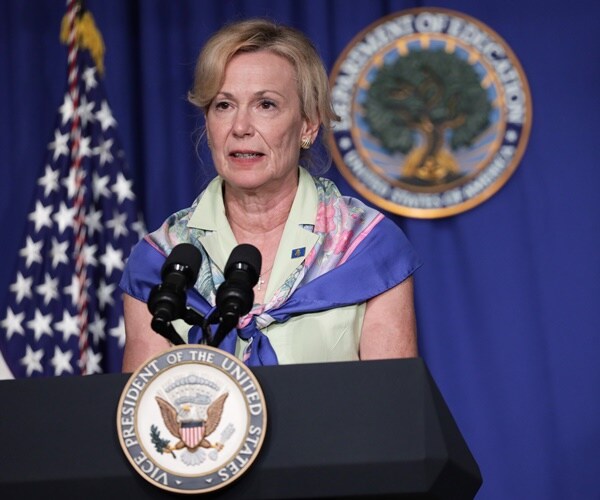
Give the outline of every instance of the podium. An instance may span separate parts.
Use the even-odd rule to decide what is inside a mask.
[[[261,367],[252,370],[262,387],[267,407],[268,420],[265,442],[255,462],[243,476],[223,489],[201,495],[208,499],[420,498],[458,499],[474,497],[482,482],[479,469],[422,359],[407,359]],[[126,373],[27,380],[0,381],[0,398],[2,409],[0,420],[0,496],[5,500],[14,498],[107,499],[183,498],[187,495],[164,491],[150,484],[137,474],[127,460],[120,446],[116,430],[116,410],[121,392],[129,377]]]

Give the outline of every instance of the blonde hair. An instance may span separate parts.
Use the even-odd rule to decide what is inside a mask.
[[[267,50],[287,59],[295,69],[297,77],[298,91],[301,103],[301,110],[303,117],[312,123],[321,123],[325,129],[330,129],[332,121],[340,120],[332,106],[327,74],[322,61],[311,41],[299,30],[263,19],[256,18],[237,22],[224,26],[208,40],[199,55],[195,71],[193,88],[188,92],[188,100],[201,109],[206,114],[212,101],[222,86],[226,66],[233,56],[241,52],[252,52]]]

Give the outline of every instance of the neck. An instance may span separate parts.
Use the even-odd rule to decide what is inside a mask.
[[[238,242],[241,243],[264,239],[273,233],[281,233],[289,215],[297,190],[297,183],[287,188],[283,188],[276,192],[264,193],[256,191],[250,192],[235,190],[228,185],[224,185],[224,201],[227,218]]]
[[[233,233],[238,243],[249,243],[258,248],[262,257],[262,267],[258,284],[255,288],[255,303],[264,303],[267,283],[268,283],[282,235],[297,191],[297,183],[287,189],[281,189],[274,193],[242,193],[234,191],[225,184],[224,199],[227,218]]]

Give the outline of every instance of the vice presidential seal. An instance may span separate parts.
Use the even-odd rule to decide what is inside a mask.
[[[341,118],[329,138],[333,155],[340,172],[361,195],[387,211],[418,218],[434,218],[457,214],[478,205],[499,190],[516,169],[526,147],[531,126],[532,108],[529,87],[519,62],[504,40],[484,24],[464,14],[444,9],[423,8],[404,11],[382,18],[357,35],[340,56],[331,74],[332,96],[335,110]]]
[[[181,493],[201,493],[216,490],[230,483],[242,475],[254,461],[262,445],[266,428],[266,410],[263,393],[253,373],[234,357],[223,351],[206,346],[197,345],[173,348],[147,362],[131,376],[123,391],[118,405],[117,426],[121,447],[132,466],[143,478],[160,488]]]

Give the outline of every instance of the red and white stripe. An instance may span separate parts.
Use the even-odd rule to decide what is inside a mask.
[[[199,445],[202,440],[204,436],[204,427],[200,422],[198,425],[186,426],[182,426],[180,429],[181,434],[181,438],[188,448],[195,448]]]

